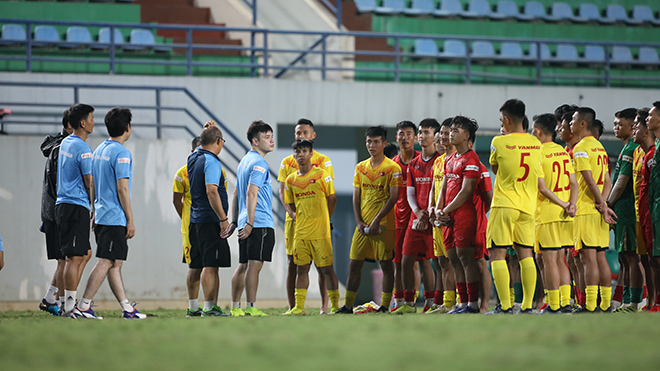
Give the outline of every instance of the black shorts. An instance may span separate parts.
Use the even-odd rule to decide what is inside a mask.
[[[55,221],[44,221],[40,230],[45,234],[46,242],[47,260],[64,260],[65,256],[62,254],[61,245],[57,224]]]
[[[272,228],[254,228],[246,239],[242,240],[239,240],[239,263],[243,264],[248,262],[248,260],[253,260],[265,262],[270,262],[272,259],[272,254],[275,242],[274,229]]]
[[[207,267],[231,267],[230,249],[227,240],[220,238],[220,228],[219,223],[191,223],[189,229],[189,235],[191,246],[191,263],[189,267],[195,269]]]
[[[118,226],[96,225],[94,230],[97,247],[96,257],[111,260],[120,260],[125,261],[127,257],[128,249],[127,241],[126,237],[127,229],[125,226]]]
[[[90,228],[90,211],[86,208],[82,206],[65,203],[55,205],[55,213],[60,240],[61,252],[65,257],[78,256],[85,256],[91,248],[89,240]]]

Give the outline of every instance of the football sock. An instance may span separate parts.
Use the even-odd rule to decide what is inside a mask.
[[[467,283],[467,287],[468,305],[475,309],[478,308],[478,304],[480,287],[480,283],[478,280],[477,282],[473,282]]]
[[[587,285],[585,290],[586,294],[586,298],[585,302],[586,308],[589,311],[594,311],[596,307],[598,292],[598,286],[596,285]]]
[[[198,310],[199,308],[199,303],[198,299],[191,299],[193,300],[189,300],[189,309],[194,310]]]
[[[600,295],[601,299],[600,308],[604,311],[609,310],[611,303],[612,289],[613,288],[609,287],[600,286]]]
[[[458,294],[461,304],[466,304],[468,303],[468,299],[467,286],[465,282],[456,282],[456,286]]]
[[[556,289],[558,290],[547,290],[548,292],[547,299],[548,297],[549,305],[550,309],[554,311],[558,310],[560,307],[560,290]]]
[[[439,290],[435,290],[434,297],[434,304],[437,305],[442,305],[443,297],[443,292]]]
[[[349,308],[353,308],[357,292],[356,291],[346,290],[345,295],[345,300],[344,305]]]
[[[339,296],[339,290],[327,290],[329,299],[331,304],[331,308],[338,308]],[[391,298],[391,293],[390,296]]]
[[[239,301],[237,302],[232,302],[232,308],[241,308],[241,302]]]
[[[521,275],[521,279],[523,288],[523,300],[521,308],[524,309],[531,309],[534,296],[533,294],[535,290],[537,283],[537,275],[536,266],[532,257],[531,257],[520,260]]]
[[[414,300],[412,301],[416,302],[419,295],[419,292],[417,290],[413,290],[414,292]],[[405,293],[404,294],[405,296]]]
[[[256,307],[256,302],[247,302],[246,304],[246,308],[252,307]]]
[[[453,306],[456,299],[456,292],[452,290],[450,291],[444,291],[443,294],[443,304],[446,308],[450,308]]]
[[[121,300],[120,304],[123,310],[127,312],[132,312],[134,309],[132,305],[130,304],[128,299],[126,299],[122,301]]]
[[[584,306],[586,306],[586,288],[585,291],[579,290],[578,289],[579,297],[579,305]]]
[[[646,299],[648,296],[647,286],[645,284],[643,287],[643,294],[642,299]]]
[[[515,302],[515,289],[512,287],[510,287],[509,290],[510,302],[513,303]]]
[[[390,303],[392,298],[392,293],[390,292],[382,292],[381,301],[381,306],[386,306],[384,307],[389,308]]]
[[[54,286],[50,285],[44,297],[45,300],[49,303],[55,303],[57,299],[56,295],[58,291],[58,288]]]
[[[656,302],[655,300],[656,305],[660,305],[660,294],[659,292],[656,296]],[[660,288],[656,288],[656,290],[660,290]]]
[[[92,299],[89,299],[83,298],[80,302],[78,306],[78,307],[81,311],[85,311],[89,309],[90,308]]]
[[[639,287],[632,287],[631,290],[631,303],[636,304],[637,304],[641,303],[643,294],[643,288]]]
[[[522,303],[524,295],[524,293],[523,286],[521,282],[515,282],[513,283],[514,293],[514,298],[513,303]]]
[[[433,305],[435,291],[426,291],[425,289],[424,293],[425,301],[425,306],[427,306],[429,307]]]
[[[571,290],[570,285],[560,285],[559,289],[560,295],[560,306],[562,307],[569,306],[570,304],[571,294],[570,296]]]
[[[65,296],[61,296],[59,297],[59,301],[60,307],[62,307],[63,309],[65,301]]]
[[[505,260],[496,260],[491,263],[491,266],[495,285],[501,305],[501,309],[504,310],[511,308],[510,283],[510,279],[509,270],[507,264]]]
[[[404,302],[410,306],[415,306],[415,290],[404,290]]]
[[[395,291],[394,295],[395,307],[400,307],[404,302],[404,292],[402,291]]]
[[[549,306],[548,290],[546,289],[544,289],[544,304],[548,304]]]
[[[298,289],[296,288],[294,292],[295,292],[295,306],[300,309],[304,309],[307,292],[307,289]]]
[[[616,301],[622,303],[623,301],[623,286],[619,285],[618,284],[615,288],[613,297],[612,298],[613,301]]]
[[[630,304],[631,302],[631,287],[627,286],[624,286],[623,291],[623,304]]]
[[[73,310],[74,308],[76,299],[77,291],[75,291],[65,290],[65,298],[64,312],[67,313]]]
[[[204,301],[204,310],[208,310],[207,311],[212,309],[214,304],[212,301]]]

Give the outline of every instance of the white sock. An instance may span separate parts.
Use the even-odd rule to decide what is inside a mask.
[[[204,301],[204,310],[211,310],[213,308],[214,302],[212,301]]]
[[[133,312],[134,309],[132,305],[130,304],[128,299],[125,299],[119,303],[122,308],[123,311],[129,312]]]
[[[467,305],[467,303],[459,303],[457,307],[460,308],[465,308]]]
[[[61,296],[59,297],[60,307],[64,307],[65,300],[65,296]]]
[[[430,307],[432,306],[434,302],[434,298],[432,297],[433,298],[429,298],[425,299],[425,306],[429,306]]]
[[[468,305],[473,309],[477,309],[479,308],[478,303],[479,302],[469,302]]]
[[[57,299],[56,295],[58,291],[58,288],[54,286],[50,285],[48,289],[46,295],[45,293],[44,299],[49,303],[55,303]]]
[[[246,304],[246,308],[251,307],[256,307],[255,303],[257,302],[247,302]]]
[[[404,299],[402,298],[395,298],[395,306],[398,307],[402,306],[404,303]]]
[[[199,299],[192,299],[188,300],[188,308],[190,308],[190,310],[195,310],[199,309]]]
[[[404,303],[411,307],[415,307],[415,302],[406,302]]]
[[[241,303],[240,301],[238,302],[232,302],[232,308],[241,308]]]
[[[74,308],[76,299],[77,291],[75,291],[65,290],[65,295],[64,312],[71,312]]]
[[[88,310],[90,308],[92,299],[87,299],[83,297],[83,298],[80,302],[78,308],[82,311]]]

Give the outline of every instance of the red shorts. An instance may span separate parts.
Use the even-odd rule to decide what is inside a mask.
[[[428,230],[424,232],[420,232],[409,228],[406,232],[402,250],[402,255],[409,255],[416,256],[420,260],[425,260],[434,258],[434,247],[432,231],[431,227],[429,226]]]
[[[646,249],[651,257],[653,250],[653,224],[652,224],[650,212],[648,207],[640,207],[640,222],[642,229],[642,234],[644,242]]]
[[[477,231],[474,242],[475,244],[475,259],[479,259],[483,258],[488,255],[488,250],[486,246],[486,242],[487,240],[486,236],[486,232],[485,230],[483,231]]]
[[[396,263],[401,263],[403,245],[406,234],[407,228],[396,228],[396,237],[395,252],[393,260]]]
[[[443,240],[447,251],[455,247],[464,248],[468,248],[476,245],[477,225],[476,213],[474,209],[471,210],[462,208],[452,213],[451,218],[452,222],[453,222],[451,226],[443,226]]]

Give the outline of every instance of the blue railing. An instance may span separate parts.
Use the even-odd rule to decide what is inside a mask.
[[[32,71],[32,62],[100,63],[109,65],[110,74],[114,73],[116,64],[186,66],[186,75],[192,75],[194,66],[235,67],[246,67],[251,69],[251,76],[280,77],[290,70],[312,70],[321,72],[321,78],[325,80],[329,71],[354,72],[392,73],[395,81],[400,81],[402,74],[426,76],[431,75],[452,75],[462,77],[468,85],[476,77],[502,79],[508,81],[519,81],[542,85],[544,78],[602,80],[607,87],[615,80],[637,80],[660,81],[660,76],[613,76],[610,72],[613,65],[610,54],[614,46],[660,48],[660,43],[602,42],[553,39],[535,39],[488,37],[388,33],[273,30],[253,27],[244,28],[213,26],[72,22],[0,19],[0,23],[23,24],[29,36],[34,25],[109,27],[111,37],[117,29],[181,30],[186,32],[186,43],[158,43],[158,47],[185,51],[185,60],[163,60],[117,59],[116,51],[124,45],[115,42],[114,37],[107,43],[94,43],[108,49],[107,55],[102,52],[90,53],[95,59],[65,58],[33,55],[33,47],[45,44],[28,37],[25,41],[25,56],[0,54],[0,60],[26,61],[26,71]],[[475,58],[469,46],[475,41],[502,42],[516,42],[521,44],[536,45],[537,54],[526,61],[536,66],[535,76],[506,75],[474,71]],[[550,45],[571,44],[578,46],[595,45],[604,47],[605,57],[598,70],[603,74],[545,74],[546,63],[554,61],[541,58],[542,44]],[[424,38],[438,42],[451,39],[465,42],[467,46],[466,56],[450,58],[464,63],[464,69],[455,71],[403,68],[402,63],[425,57],[404,49],[403,44],[413,44],[415,40]],[[192,37],[194,31],[244,32],[251,35],[251,46],[194,44]],[[355,38],[386,39],[393,45],[393,50],[370,51],[360,50],[328,50],[328,38],[340,38],[351,37]],[[194,50],[219,50],[239,52],[250,57],[250,62],[241,63],[222,61],[204,62],[192,60]],[[328,56],[344,56],[354,59],[358,57],[382,57],[392,62],[392,66],[380,67],[330,66],[327,62]],[[279,35],[313,36],[318,40],[307,48],[271,48],[272,38]],[[297,63],[307,55],[320,55],[320,65],[301,65]],[[279,54],[293,55],[290,61],[283,65],[272,65],[270,59]],[[261,45],[257,45],[256,35],[262,35]],[[130,44],[147,48],[155,45]]]

